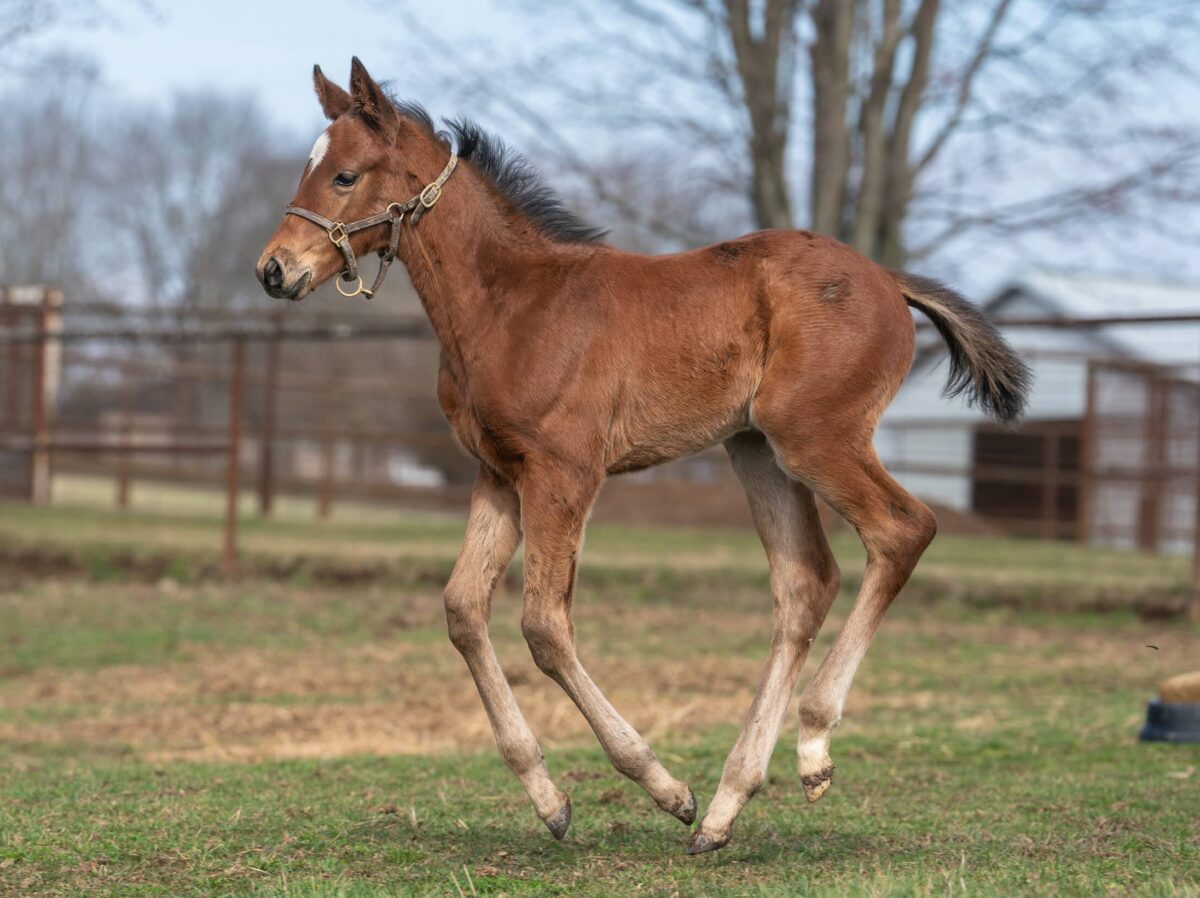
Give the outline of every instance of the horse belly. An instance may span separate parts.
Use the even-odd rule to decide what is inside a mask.
[[[730,378],[700,385],[678,382],[663,395],[656,390],[642,395],[626,405],[625,414],[615,416],[605,468],[611,474],[640,470],[701,452],[749,426],[749,404],[753,389],[748,378]]]

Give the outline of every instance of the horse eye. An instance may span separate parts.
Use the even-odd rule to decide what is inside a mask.
[[[358,177],[356,173],[348,171],[342,171],[337,174],[334,179],[334,185],[341,187],[347,187],[351,186],[357,181]]]

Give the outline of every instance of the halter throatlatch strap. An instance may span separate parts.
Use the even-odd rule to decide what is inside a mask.
[[[411,224],[416,225],[421,217],[434,206],[442,194],[443,187],[455,169],[459,157],[452,153],[447,164],[439,176],[423,188],[421,192],[403,203],[393,202],[381,213],[349,223],[335,221],[310,210],[293,205],[285,208],[285,215],[291,214],[305,219],[324,229],[331,242],[342,252],[347,266],[334,282],[338,292],[347,297],[363,294],[369,299],[377,292],[397,254],[404,217],[409,214]],[[389,222],[391,229],[388,247],[380,252],[380,268],[370,288],[364,288],[356,257],[350,244],[350,234]],[[354,290],[349,293],[341,287],[343,282],[356,282]]]

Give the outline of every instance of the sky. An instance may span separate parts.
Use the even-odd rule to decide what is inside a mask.
[[[312,91],[311,68],[318,63],[330,78],[345,85],[351,57],[357,54],[378,79],[404,79],[405,16],[417,15],[429,27],[465,40],[504,40],[518,25],[499,3],[486,0],[456,0],[452,3],[425,0],[196,0],[160,0],[152,14],[124,7],[115,26],[92,29],[60,27],[45,37],[46,43],[88,55],[99,64],[105,84],[122,97],[164,100],[175,91],[201,88],[255,94],[278,123],[302,135],[317,134],[324,125]]]

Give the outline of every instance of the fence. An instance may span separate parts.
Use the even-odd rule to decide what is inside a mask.
[[[41,501],[71,501],[112,489],[106,500],[121,508],[154,502],[153,484],[205,487],[224,510],[226,565],[235,564],[238,512],[249,495],[258,514],[271,515],[280,497],[311,503],[312,513],[327,518],[337,503],[354,499],[427,507],[464,507],[474,467],[458,450],[435,402],[438,347],[424,318],[384,319],[345,314],[197,310],[160,313],[64,302],[55,291],[6,291],[0,307],[0,348],[4,353],[1,493]],[[1153,364],[1117,355],[1097,356],[1093,347],[1024,350],[1038,377],[1032,414],[1021,428],[1005,431],[921,391],[923,376],[939,391],[943,372],[919,363],[880,430],[879,449],[890,469],[917,494],[934,501],[945,529],[976,528],[1161,551],[1194,551],[1197,534],[1197,467],[1200,460],[1200,338],[1191,358]],[[744,501],[719,450],[633,478],[605,495],[601,511],[626,520],[645,509],[674,511],[676,521],[730,523],[747,520]],[[1082,333],[1133,323],[1152,328],[1200,327],[1199,315],[1095,319],[1023,319],[1004,322],[1011,335],[1049,330]],[[162,501],[178,508],[180,495],[164,492]]]
[[[321,516],[329,516],[336,496],[440,501],[459,490],[469,473],[438,413],[434,391],[436,345],[423,321],[332,323],[310,313],[292,325],[285,316],[205,311],[174,313],[171,318],[92,306],[67,311],[68,327],[61,327],[60,300],[54,292],[9,291],[4,298],[4,416],[0,439],[4,470],[3,493],[37,502],[94,500],[101,483],[111,483],[113,505],[130,507],[137,484],[139,506],[159,500],[185,509],[201,500],[141,486],[185,485],[210,492],[225,507],[225,566],[234,566],[239,500],[251,485],[261,514],[272,514],[278,494],[308,496]]]

